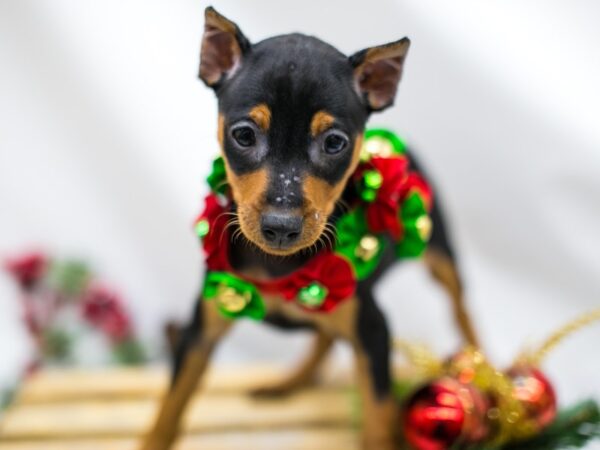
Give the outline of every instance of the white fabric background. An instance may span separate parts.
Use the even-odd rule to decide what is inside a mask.
[[[413,42],[396,107],[370,121],[397,129],[417,151],[441,191],[461,259],[470,304],[487,351],[498,364],[507,364],[523,345],[540,340],[566,320],[600,304],[600,26],[600,3],[592,1],[511,1],[444,0],[349,2],[344,0],[284,2],[270,0],[238,1],[214,0],[214,6],[241,26],[254,42],[274,34],[297,31],[318,35],[348,53],[409,35]],[[36,244],[62,255],[80,255],[94,262],[104,278],[125,290],[144,338],[159,354],[161,325],[167,317],[185,318],[199,283],[201,257],[190,224],[200,206],[210,162],[216,151],[216,106],[212,93],[196,79],[204,2],[55,0],[51,1],[0,0],[0,254],[6,254]],[[448,302],[419,264],[408,264],[391,273],[377,292],[398,337],[427,342],[444,353],[456,348],[458,339],[448,314]],[[546,367],[565,402],[600,392],[600,326],[571,337],[547,361]],[[219,352],[220,361],[264,360],[285,362],[296,359],[304,349],[305,335],[270,338],[276,332],[245,322],[236,329]],[[27,358],[28,344],[20,324],[14,286],[0,274],[0,381],[14,378]]]

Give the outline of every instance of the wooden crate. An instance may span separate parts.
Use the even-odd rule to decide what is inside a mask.
[[[358,448],[355,426],[355,396],[344,376],[329,376],[317,387],[305,389],[286,398],[276,399],[257,399],[247,395],[249,389],[275,381],[284,373],[282,369],[270,367],[215,368],[209,373],[201,391],[192,400],[184,420],[184,435],[177,446],[177,450],[237,450],[241,449],[274,450],[323,450],[337,449],[352,450]],[[0,421],[0,450],[135,450],[139,438],[148,428],[156,412],[159,397],[167,383],[167,371],[160,369],[112,369],[99,371],[58,370],[41,372],[24,384],[14,403]]]

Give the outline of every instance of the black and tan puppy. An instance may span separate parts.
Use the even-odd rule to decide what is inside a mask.
[[[385,109],[393,103],[410,42],[407,38],[388,44],[360,51],[349,57],[316,38],[299,34],[282,35],[252,45],[235,24],[207,7],[201,53],[200,78],[216,92],[219,108],[218,135],[240,229],[247,242],[243,245],[232,243],[229,258],[236,272],[263,279],[283,276],[297,270],[311,257],[311,253],[303,250],[312,246],[336,219],[336,206],[343,196],[348,179],[357,166],[365,124],[371,113]],[[363,449],[390,450],[398,446],[397,407],[391,395],[390,336],[386,322],[373,297],[372,287],[394,260],[393,255],[384,255],[383,262],[373,275],[359,283],[355,296],[344,302],[330,314],[310,313],[294,304],[272,297],[265,298],[267,313],[266,322],[285,328],[311,328],[316,334],[314,347],[305,362],[279,385],[261,390],[264,394],[286,393],[306,383],[336,338],[350,343],[356,355],[356,367],[364,414],[362,438]],[[176,438],[181,415],[208,363],[215,345],[233,323],[217,313],[213,302],[199,301],[191,323],[182,335],[176,354],[172,385],[164,399],[156,422],[143,444],[143,450],[167,450]],[[433,206],[434,231],[425,260],[434,276],[447,288],[453,301],[455,315],[467,341],[474,342],[474,336],[462,306],[460,282],[456,272],[451,251],[443,230],[438,209]]]

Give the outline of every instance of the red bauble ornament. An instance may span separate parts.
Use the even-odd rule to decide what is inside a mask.
[[[488,408],[488,403],[484,395],[473,386],[463,384],[452,378],[442,378],[431,383],[418,390],[410,399],[406,405],[404,420],[404,430],[406,439],[413,448],[419,450],[446,450],[459,443],[471,443],[479,441],[486,437],[489,431],[486,419],[486,412]]]
[[[513,385],[513,396],[522,403],[527,419],[531,420],[541,429],[553,422],[556,416],[557,408],[556,396],[552,385],[541,371],[534,367],[526,365],[519,365],[510,369],[506,374],[511,378]]]

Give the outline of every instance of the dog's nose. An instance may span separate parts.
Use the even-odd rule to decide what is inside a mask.
[[[270,212],[262,215],[261,222],[261,231],[265,239],[270,245],[282,248],[288,247],[298,240],[302,230],[303,220],[301,216],[283,212]]]

